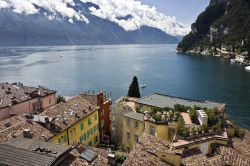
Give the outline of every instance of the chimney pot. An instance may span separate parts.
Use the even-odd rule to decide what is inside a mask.
[[[26,138],[32,138],[32,137],[31,133],[29,129],[24,129],[23,132],[23,137]]]

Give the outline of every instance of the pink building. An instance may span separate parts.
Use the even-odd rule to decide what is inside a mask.
[[[2,120],[8,118],[13,115],[25,113],[38,113],[48,109],[50,107],[56,104],[56,91],[52,90],[39,86],[38,88],[25,86],[23,84],[19,83],[12,83],[14,84],[6,83],[0,83],[0,120]]]

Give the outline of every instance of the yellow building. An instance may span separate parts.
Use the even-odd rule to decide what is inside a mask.
[[[176,128],[175,124],[171,124],[167,122],[154,122],[147,120],[145,120],[145,133],[155,136],[159,138],[167,141],[171,141],[175,133],[175,126]]]
[[[98,129],[99,129],[98,111],[99,107],[93,105],[87,100],[81,96],[76,96],[65,103],[61,103],[42,113],[41,116],[45,116],[45,126],[55,133],[53,137],[50,138],[51,142],[58,144],[71,145],[75,145],[79,143],[86,145],[92,146],[96,146],[99,142],[99,133]],[[46,123],[46,118],[48,119]]]
[[[122,115],[123,131],[122,143],[123,149],[129,152],[134,148],[135,144],[136,144],[143,133],[144,131],[144,115],[142,114],[131,111],[130,111],[128,112],[127,112]]]

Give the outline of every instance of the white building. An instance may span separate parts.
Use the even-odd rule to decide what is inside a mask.
[[[237,55],[235,59],[236,62],[243,63],[245,60],[245,56],[241,55]]]
[[[208,119],[208,117],[204,110],[197,110],[196,113],[197,111],[197,115],[200,125],[207,125]]]

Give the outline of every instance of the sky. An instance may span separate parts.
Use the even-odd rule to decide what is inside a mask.
[[[201,12],[205,10],[205,9],[208,5],[210,1],[211,0],[140,0],[144,3],[151,6],[155,6],[158,11],[163,13],[166,15],[170,16],[174,16],[178,19],[177,20],[185,24],[190,25],[195,21],[197,17]]]

